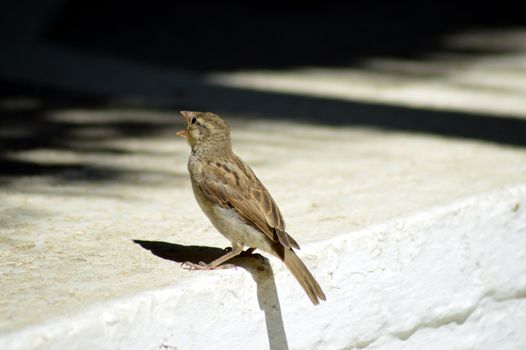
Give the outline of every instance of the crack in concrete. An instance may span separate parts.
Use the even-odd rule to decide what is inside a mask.
[[[470,307],[462,311],[436,318],[427,322],[422,322],[407,330],[387,334],[397,338],[403,341],[407,341],[412,336],[422,329],[431,328],[439,328],[454,323],[461,325],[465,323],[469,318],[480,306],[483,301],[488,299],[497,303],[513,300],[526,299],[526,288],[522,289],[519,289],[510,295],[506,296],[497,296],[494,291],[489,291],[483,294],[476,303],[475,303]],[[375,342],[384,335],[383,334],[375,338],[365,341],[359,341],[348,349],[365,349]]]

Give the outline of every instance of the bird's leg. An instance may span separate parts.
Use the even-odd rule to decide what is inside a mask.
[[[216,268],[224,262],[240,254],[243,250],[243,246],[241,245],[233,245],[231,250],[222,256],[215,260],[210,263],[209,265],[212,269]],[[231,264],[227,264],[233,266],[231,267],[235,267],[235,266]],[[226,266],[228,265],[224,265],[222,266]]]
[[[243,245],[233,245],[231,250],[225,254],[208,264],[201,262],[197,264],[189,262],[183,263],[183,268],[190,270],[211,270],[218,269],[235,268],[235,265],[231,264],[220,265],[224,262],[240,254],[243,250]]]

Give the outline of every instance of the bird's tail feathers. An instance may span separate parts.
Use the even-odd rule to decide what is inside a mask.
[[[297,280],[308,296],[314,305],[318,305],[320,300],[326,300],[326,297],[321,288],[313,276],[304,264],[292,249],[285,248],[284,251],[283,260],[285,264],[290,271]]]

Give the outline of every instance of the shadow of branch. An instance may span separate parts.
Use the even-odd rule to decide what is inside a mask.
[[[227,262],[233,264],[248,271],[256,283],[257,287],[257,296],[260,309],[264,311],[269,347],[272,350],[288,350],[288,344],[286,335],[275,281],[273,271],[268,259],[259,254],[243,253]],[[224,250],[219,248],[203,246],[188,246],[165,242],[157,241],[132,240],[134,242],[158,257],[180,263],[188,262],[197,263],[201,262],[209,263],[224,254]]]

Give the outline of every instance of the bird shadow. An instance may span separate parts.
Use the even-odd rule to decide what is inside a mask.
[[[227,264],[232,264],[248,271],[256,283],[257,289],[257,296],[260,309],[264,312],[269,346],[270,350],[289,350],[288,343],[284,327],[282,315],[275,281],[273,271],[268,259],[259,254],[253,254],[244,252],[239,255],[229,260]],[[208,263],[216,259],[225,253],[223,249],[205,246],[189,246],[159,241],[132,240],[134,242],[158,257],[180,263],[188,262],[195,263],[203,262]]]

